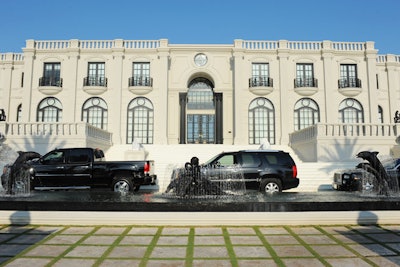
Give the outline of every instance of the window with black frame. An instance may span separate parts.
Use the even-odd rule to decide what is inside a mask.
[[[314,78],[313,64],[311,63],[300,63],[296,64],[296,72],[295,87],[315,87],[317,86],[316,81]]]
[[[250,87],[257,87],[264,86],[268,87],[272,86],[272,81],[269,76],[269,64],[267,63],[253,63],[252,66],[252,77],[250,83]]]
[[[248,112],[249,126],[249,144],[262,144],[263,139],[267,139],[270,144],[275,144],[275,110],[273,105],[271,101],[265,98],[259,97],[261,98],[257,98],[250,103]]]
[[[107,104],[102,98],[96,97],[94,97],[89,99],[83,104],[82,111],[82,121],[86,122],[98,128],[105,130],[107,130],[108,118],[108,109]]]
[[[361,81],[358,79],[357,74],[357,65],[355,64],[341,64],[340,67],[340,73],[339,88],[357,88],[361,87]]]
[[[60,76],[61,64],[57,62],[55,63],[44,63],[44,68],[43,75],[44,76],[39,79],[39,86],[51,86],[62,87],[62,80]]]
[[[134,62],[133,65],[133,73],[132,77],[129,81],[129,86],[152,86],[152,84],[150,76],[150,63],[146,62]]]
[[[85,78],[84,82],[84,86],[107,86],[107,80],[105,76],[105,63],[103,62],[89,62],[88,65],[88,76]]]
[[[295,130],[300,130],[306,128],[315,124],[319,122],[320,120],[319,111],[319,107],[318,105],[315,101],[310,98],[302,98],[296,102],[294,109],[294,124]]]

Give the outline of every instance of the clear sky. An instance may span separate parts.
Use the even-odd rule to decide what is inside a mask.
[[[129,40],[155,40],[163,38],[168,39],[170,44],[233,44],[235,39],[256,40],[321,41],[323,40],[360,42],[374,41],[379,54],[393,54],[400,55],[400,0],[246,0],[139,0],[4,0],[0,0],[0,53],[11,52],[21,53],[27,39],[44,40],[67,40],[71,39],[94,40],[124,39]]]

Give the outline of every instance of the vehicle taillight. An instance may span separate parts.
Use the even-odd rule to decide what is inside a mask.
[[[297,176],[297,167],[298,166],[294,165],[292,167],[293,178],[296,178]]]
[[[144,171],[145,173],[149,173],[150,171],[150,166],[149,162],[146,162],[144,166]]]

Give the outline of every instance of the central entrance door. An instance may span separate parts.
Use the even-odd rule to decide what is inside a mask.
[[[181,112],[180,121],[180,144],[218,144],[222,143],[222,93],[214,93],[212,82],[205,78],[199,77],[192,80],[189,84],[188,93],[180,93],[180,108]]]
[[[194,143],[199,144],[211,144],[215,143],[215,115],[199,114],[187,114],[187,143],[192,144]]]

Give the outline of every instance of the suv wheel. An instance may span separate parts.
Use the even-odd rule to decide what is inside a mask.
[[[282,190],[281,180],[274,178],[269,178],[267,179],[263,179],[261,183],[260,189],[262,192],[269,193],[281,192]]]

